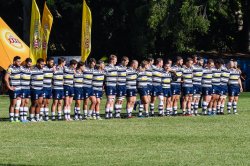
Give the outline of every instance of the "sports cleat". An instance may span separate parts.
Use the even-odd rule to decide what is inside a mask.
[[[102,120],[102,118],[100,117],[95,118],[98,120]]]
[[[109,113],[109,119],[112,119],[113,118],[113,114],[111,113]]]
[[[21,121],[17,119],[18,120],[13,121],[19,123]]]
[[[240,115],[236,112],[232,113],[235,115]]]
[[[29,120],[31,121],[29,122],[38,122],[33,118]]]
[[[92,120],[96,120],[96,116],[94,116],[93,115]]]
[[[51,120],[54,121],[56,120],[55,116],[52,116]]]
[[[139,115],[136,117],[140,118],[144,118],[144,116],[143,115]]]
[[[30,121],[26,120],[22,119],[24,120],[21,120],[22,123],[26,123]]]
[[[58,120],[61,121],[62,119],[63,121],[62,116],[58,116]]]

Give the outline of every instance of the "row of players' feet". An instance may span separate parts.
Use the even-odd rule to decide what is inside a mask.
[[[59,121],[64,121],[62,120],[69,121],[73,121],[92,120],[101,120],[103,119],[99,116],[87,115],[89,116],[75,116],[72,120],[70,117],[64,118],[62,116],[58,116],[57,118],[54,116],[50,117],[52,118],[50,120],[49,117],[31,118],[29,120],[27,119],[23,119],[19,120],[18,118],[12,119],[11,118],[10,122],[24,122],[22,123],[31,122],[39,122],[54,121],[58,120]],[[178,116],[178,115],[175,111],[175,113],[169,112],[165,112],[167,113],[158,114],[150,113],[145,113],[143,114],[141,113],[136,117],[140,118],[159,117],[170,116]],[[202,115],[206,116],[225,115],[225,113],[223,112],[202,112],[202,114],[194,113],[183,112],[183,113],[179,115],[183,116],[198,116]],[[119,113],[114,115],[111,113],[106,113],[105,115],[105,119],[113,119],[113,118],[117,119],[121,119],[122,118]],[[126,116],[128,119],[133,118],[132,113],[131,113]],[[238,115],[238,113],[237,112],[233,112],[234,115]],[[231,114],[231,112],[228,112],[228,114]]]

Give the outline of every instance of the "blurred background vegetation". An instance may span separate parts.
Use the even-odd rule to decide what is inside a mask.
[[[131,57],[143,58],[152,55],[162,56],[193,53],[199,51],[209,51],[214,50],[220,52],[250,52],[250,4],[249,0],[86,0],[91,9],[93,18],[92,37],[92,51],[91,56],[98,58],[114,53],[120,56],[125,55]],[[82,0],[47,0],[47,3],[54,17],[54,21],[49,44],[49,55],[54,56],[75,56],[80,55],[81,26]],[[29,45],[29,32],[31,5],[31,0],[0,0],[0,15],[15,32]],[[42,16],[43,7],[45,0],[36,0]]]

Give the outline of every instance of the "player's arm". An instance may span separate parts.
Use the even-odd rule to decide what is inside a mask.
[[[15,89],[15,87],[10,86],[9,77],[10,79],[10,74],[11,72],[9,68],[6,73],[4,78],[6,85],[9,90],[14,91]]]
[[[243,92],[242,83],[240,78],[239,77],[238,82],[240,86],[240,92]]]

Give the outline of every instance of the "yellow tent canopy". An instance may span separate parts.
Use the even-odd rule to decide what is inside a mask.
[[[22,61],[29,57],[29,47],[18,37],[4,21],[0,16],[0,66],[6,70],[11,63],[12,65],[13,59],[16,56],[20,56]]]

